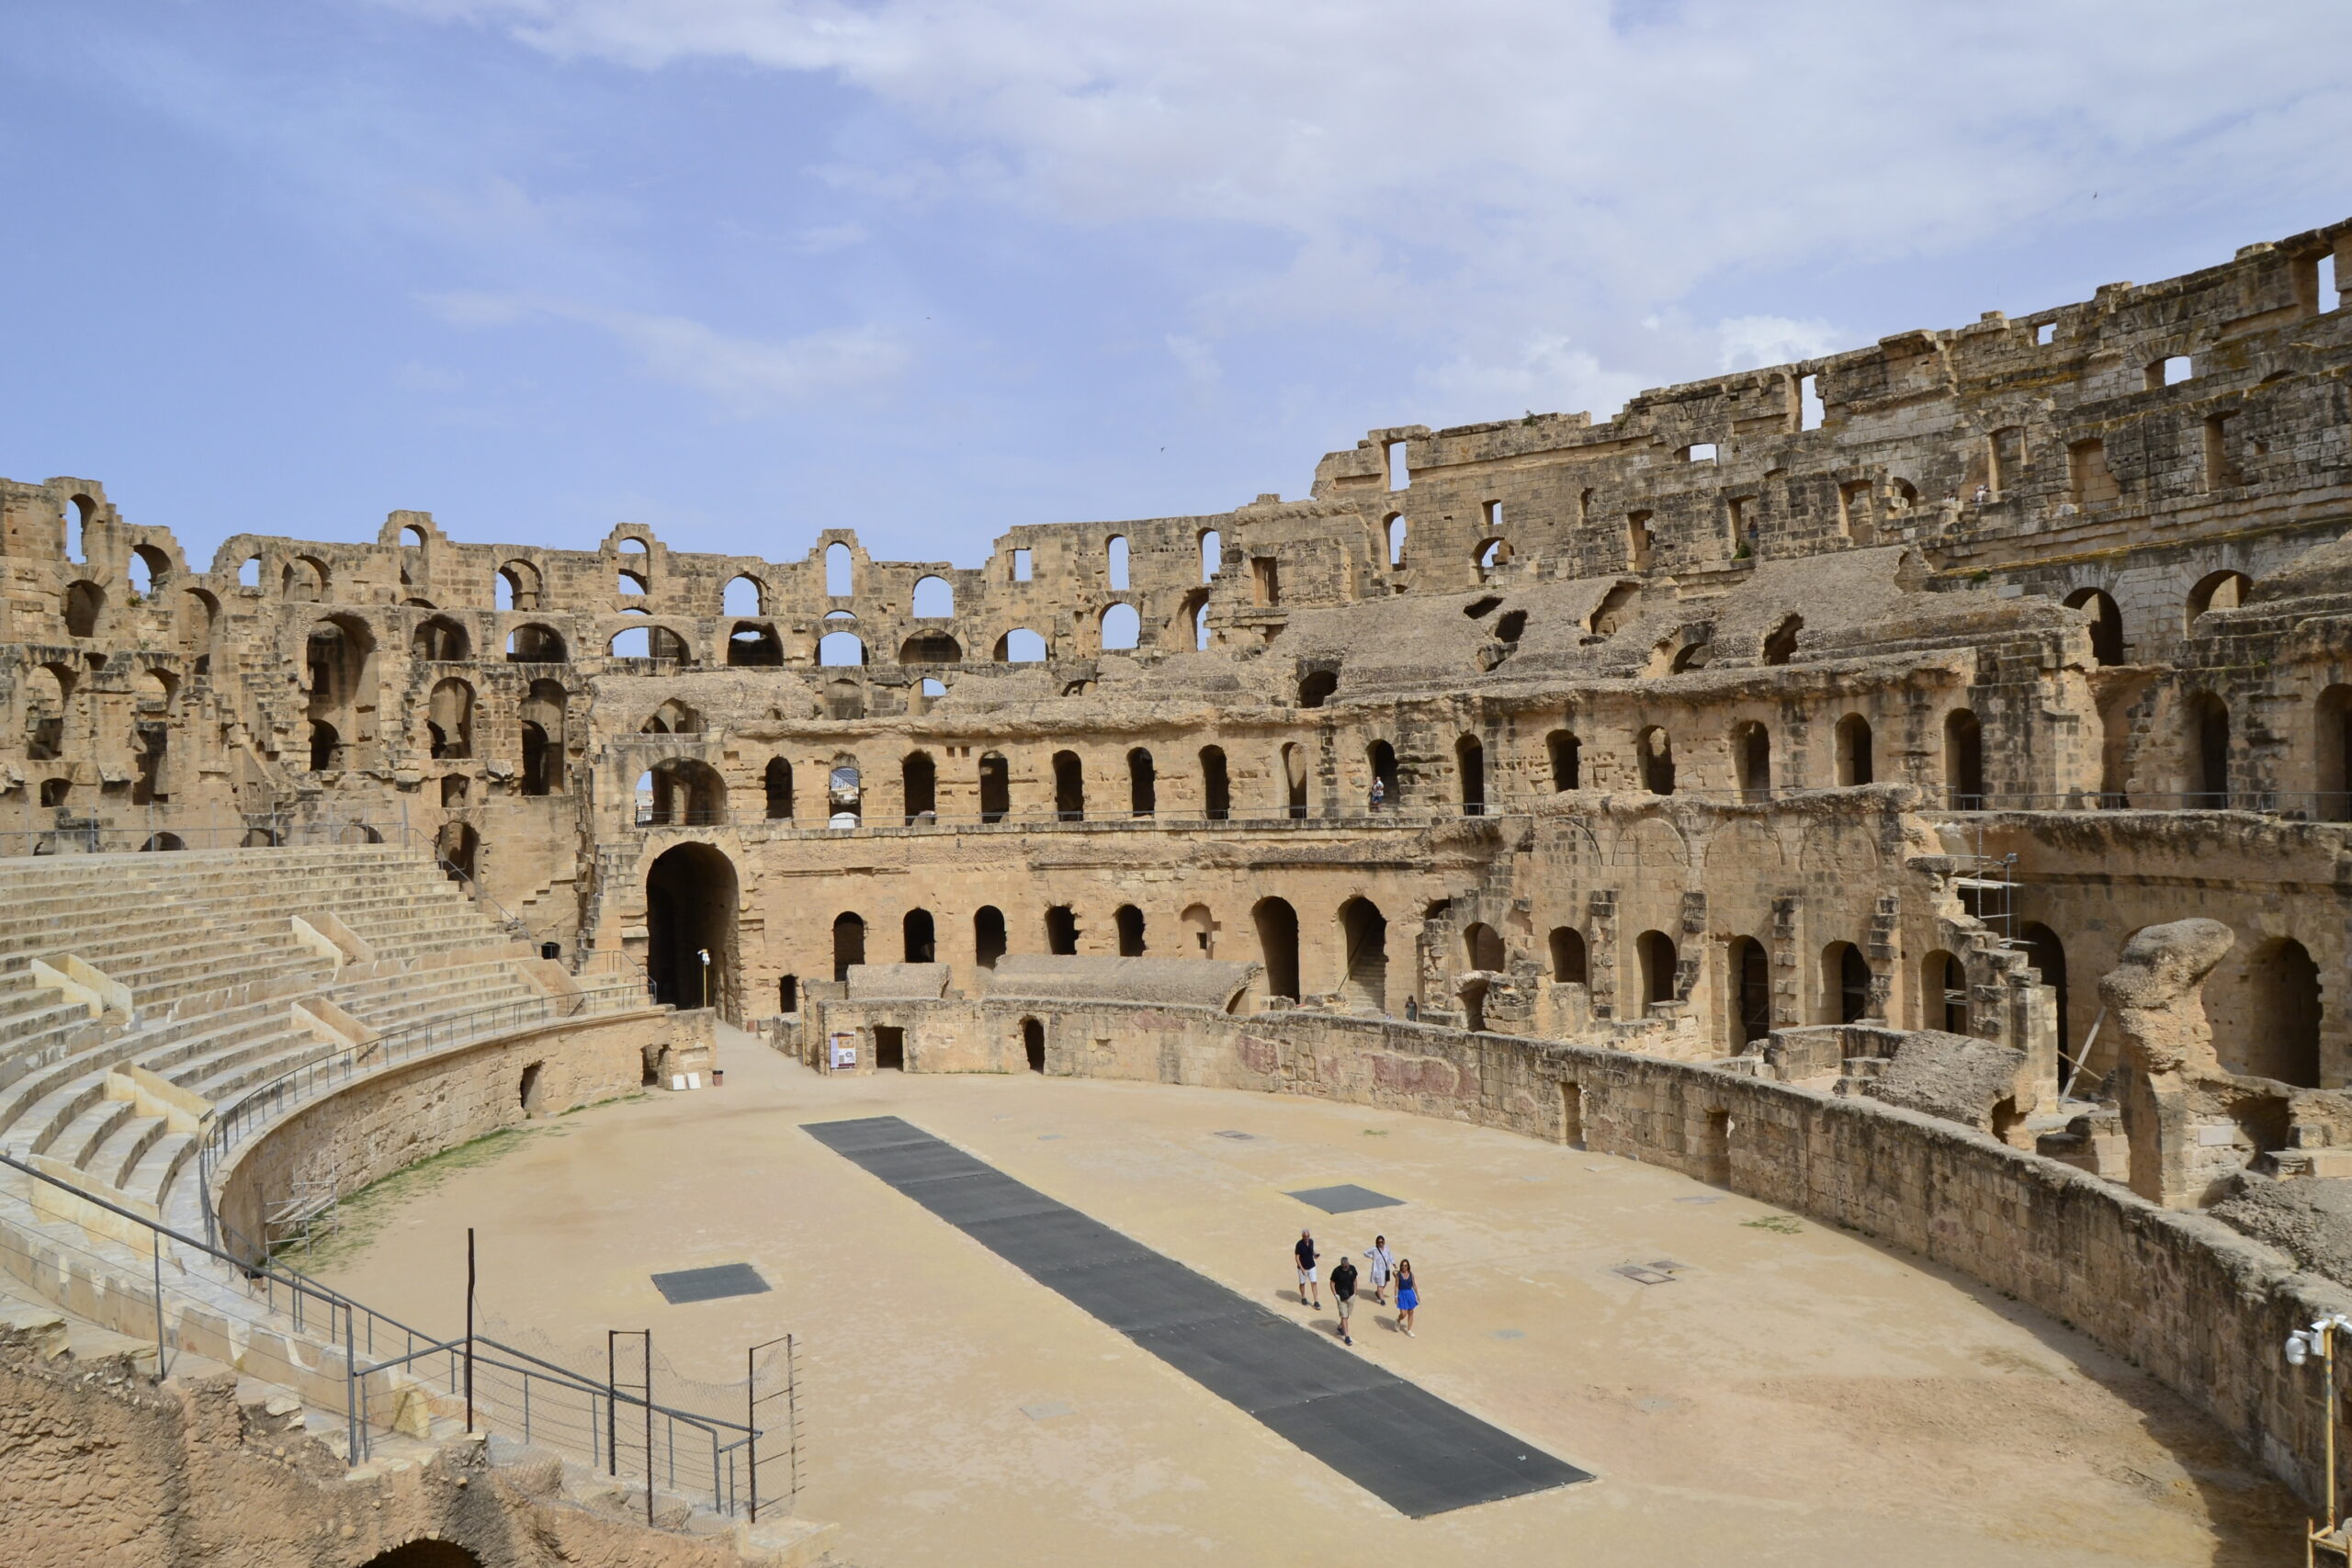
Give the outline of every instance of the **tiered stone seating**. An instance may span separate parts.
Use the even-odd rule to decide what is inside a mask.
[[[0,1147],[67,1165],[118,1195],[157,1205],[197,1146],[190,1115],[155,1114],[152,1101],[127,1097],[116,1074],[137,1068],[202,1103],[219,1105],[340,1046],[294,1014],[296,1000],[321,996],[379,1032],[542,995],[509,931],[418,853],[378,846],[78,856],[0,861]],[[94,1019],[90,1004],[35,977],[36,960],[63,970],[70,954],[128,990],[131,1007]],[[328,913],[362,949],[338,959],[296,933],[294,917],[324,928]]]

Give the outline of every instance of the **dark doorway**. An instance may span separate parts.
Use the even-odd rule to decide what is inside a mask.
[[[406,1543],[368,1559],[360,1568],[481,1568],[481,1560],[470,1551],[450,1542],[425,1539]]]
[[[1945,725],[1945,773],[1951,804],[1953,809],[1978,810],[1985,807],[1981,721],[1971,710],[1958,709],[1948,716]]]
[[[1057,815],[1063,821],[1082,821],[1084,815],[1084,776],[1080,759],[1073,752],[1066,750],[1054,753],[1052,762],[1055,784]]]
[[[1829,989],[1828,1021],[1850,1024],[1863,1021],[1868,1011],[1871,974],[1866,958],[1856,945],[1842,942],[1830,943],[1823,957],[1824,980]]]
[[[931,964],[935,962],[935,932],[933,918],[928,910],[918,908],[907,912],[902,920],[902,932],[904,958],[908,964]]]
[[[1138,818],[1154,816],[1156,812],[1156,769],[1152,754],[1147,750],[1139,748],[1129,750],[1127,761],[1130,778],[1131,814]]]
[[[1641,984],[1641,995],[1645,1009],[1674,1001],[1676,976],[1679,959],[1674,941],[1662,931],[1650,931],[1640,933],[1634,945]]]
[[[739,887],[736,871],[724,854],[709,845],[692,843],[676,845],[656,860],[647,878],[649,953],[648,968],[657,1000],[685,1009],[722,1005],[732,983]]]
[[[1001,753],[992,752],[982,755],[978,766],[978,786],[982,823],[1001,822],[1009,813],[1009,773],[1007,760]]]
[[[976,964],[980,967],[992,969],[1007,951],[1006,923],[1001,911],[993,906],[983,906],[974,913],[973,920]]]
[[[2197,695],[2190,704],[2190,723],[2193,750],[2193,776],[2188,806],[2193,808],[2223,809],[2229,806],[2229,757],[2231,746],[2231,719],[2227,705],[2218,696],[2209,693]]]
[[[1735,1043],[1743,1048],[1770,1034],[1770,983],[1769,955],[1761,943],[1754,938],[1743,936],[1733,941],[1729,964],[1736,984],[1735,1020],[1736,1030]]]
[[[1261,900],[1253,908],[1252,915],[1260,942],[1266,990],[1269,997],[1299,999],[1298,927],[1295,908],[1285,900],[1275,897]]]
[[[1219,821],[1228,819],[1231,807],[1229,778],[1226,755],[1219,747],[1204,748],[1200,753],[1204,795],[1204,813],[1207,820]]]
[[[911,825],[935,815],[936,791],[936,769],[933,759],[926,751],[909,754],[902,761],[902,784],[906,823]]]
[[[837,916],[832,927],[833,962],[833,977],[836,983],[845,982],[848,969],[865,964],[865,922],[857,914],[846,912]]]
[[[2024,924],[2018,933],[2025,943],[2030,962],[2054,993],[2057,1047],[2063,1058],[2071,1058],[2073,1053],[2068,1027],[2069,998],[2066,955],[2061,940],[2050,927],[2034,921]],[[2063,1059],[2059,1070],[2066,1070]]]
[[[1046,912],[1046,926],[1049,955],[1076,955],[1079,929],[1073,908],[1067,905],[1051,906]]]
[[[2320,1029],[2322,1015],[2321,987],[2317,967],[2304,945],[2291,939],[2279,939],[2266,943],[2249,956],[2247,970],[2251,1005],[2250,1032],[2244,1072],[2306,1089],[2321,1086]]]
[[[1028,1070],[1041,1074],[1045,1072],[1046,1059],[1045,1032],[1041,1021],[1034,1018],[1023,1021],[1022,1029],[1024,1052]]]
[[[1120,955],[1124,957],[1141,957],[1146,953],[1145,919],[1141,910],[1134,905],[1122,905],[1114,913]]]
[[[874,1029],[875,1045],[875,1064],[877,1070],[905,1071],[905,1032],[903,1027],[877,1026]]]
[[[1479,816],[1484,814],[1486,803],[1486,784],[1483,744],[1475,737],[1465,736],[1458,740],[1456,748],[1462,807],[1464,816]]]
[[[785,758],[770,759],[763,771],[764,814],[767,820],[790,820],[794,814],[792,767]]]
[[[1351,1010],[1385,1012],[1386,1009],[1387,953],[1386,946],[1387,923],[1381,910],[1368,900],[1358,897],[1341,906],[1339,915],[1345,953],[1341,1000]]]

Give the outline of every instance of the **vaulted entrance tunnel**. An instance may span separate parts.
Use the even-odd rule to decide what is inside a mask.
[[[729,1017],[737,968],[736,931],[739,888],[735,869],[726,855],[707,844],[690,843],[674,846],[656,860],[647,875],[648,970],[658,1000],[688,1009],[714,1005]]]

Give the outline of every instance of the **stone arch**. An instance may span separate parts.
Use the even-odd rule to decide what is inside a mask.
[[[1386,1012],[1388,922],[1376,905],[1359,896],[1343,902],[1338,912],[1343,953],[1342,973],[1338,988],[1342,1005],[1353,1010]]]
[[[2248,991],[2247,1030],[2234,1071],[2305,1088],[2318,1088],[2322,1082],[2321,1047],[2322,988],[2318,967],[2302,943],[2290,937],[2278,937],[2263,942],[2247,956],[2246,970]]]
[[[426,662],[458,662],[467,660],[470,655],[470,639],[463,626],[447,615],[432,615],[419,621],[411,637],[412,657]]]
[[[1252,908],[1252,921],[1259,942],[1261,962],[1263,967],[1262,984],[1267,997],[1297,1000],[1300,996],[1298,924],[1295,909],[1287,900],[1275,896],[1260,899]]]
[[[737,927],[740,890],[736,869],[726,854],[707,843],[680,843],[664,852],[649,869],[646,881],[648,952],[647,972],[658,1000],[683,1008],[715,1007],[729,1018],[736,1017]]]

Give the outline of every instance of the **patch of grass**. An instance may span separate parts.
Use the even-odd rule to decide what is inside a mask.
[[[634,1103],[649,1100],[650,1095],[641,1089],[629,1093],[572,1106],[559,1113],[559,1117],[567,1117],[587,1110],[596,1109],[610,1105]]]
[[[1794,1217],[1784,1215],[1770,1215],[1741,1223],[1744,1228],[1755,1228],[1768,1230],[1781,1235],[1792,1235],[1802,1234],[1803,1224]]]
[[[1388,1130],[1377,1128],[1365,1128],[1362,1130],[1365,1135],[1379,1136],[1388,1136]]]

